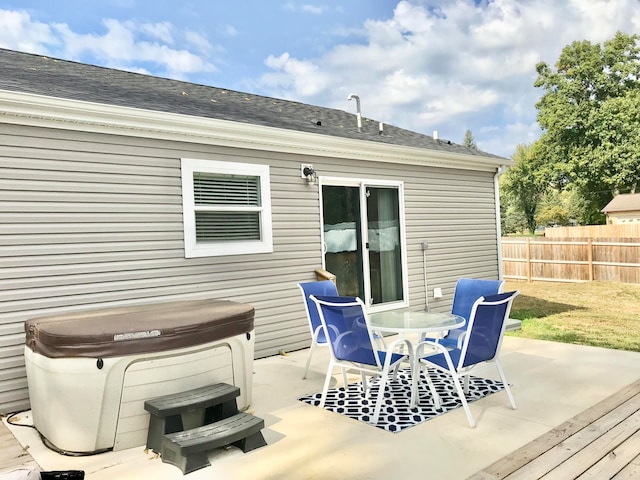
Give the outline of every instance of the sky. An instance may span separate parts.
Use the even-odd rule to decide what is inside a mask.
[[[510,159],[517,145],[534,142],[542,132],[536,121],[536,103],[543,91],[533,86],[538,62],[554,65],[564,47],[575,41],[605,42],[617,32],[640,33],[640,0],[221,0],[189,0],[166,2],[155,0],[0,0],[0,48],[10,49],[306,103],[356,113],[355,102],[346,100],[351,92],[360,96],[362,116],[430,135],[437,131],[440,138],[462,144],[466,130],[470,130],[479,149]]]

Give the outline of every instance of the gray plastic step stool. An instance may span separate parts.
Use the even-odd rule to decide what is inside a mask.
[[[145,401],[144,407],[150,414],[150,420],[147,439],[147,448],[160,454],[164,435],[194,428],[233,416],[238,413],[236,399],[240,393],[240,388],[224,383],[218,383],[187,391],[164,396]]]
[[[171,464],[180,468],[184,475],[210,465],[207,454],[210,450],[232,444],[247,452],[266,445],[264,438],[261,431],[264,427],[264,420],[246,413],[239,413],[233,416],[213,423],[189,430],[167,434],[163,439],[161,458],[163,462]]]

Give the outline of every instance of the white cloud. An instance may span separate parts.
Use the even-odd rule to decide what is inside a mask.
[[[43,54],[47,54],[49,50],[48,46],[57,44],[57,39],[48,25],[43,23],[32,20],[28,12],[4,10],[0,9],[0,47],[19,50],[31,53]]]
[[[140,25],[139,30],[145,33],[151,37],[169,44],[173,44],[174,40],[172,34],[173,26],[168,22],[161,22],[157,23],[144,23]]]
[[[307,4],[303,4],[299,5],[291,1],[282,4],[284,9],[290,11],[301,11],[306,13],[310,13],[316,15],[320,15],[326,11],[328,7],[321,5]]]
[[[230,25],[224,25],[221,30],[223,34],[224,35],[230,37],[234,37],[238,35],[239,33],[237,29],[234,26]]]
[[[64,57],[79,60],[81,59],[83,54],[89,53],[101,59],[110,60],[124,60],[129,61],[136,57],[134,32],[131,26],[116,20],[110,19],[102,21],[107,31],[104,35],[92,34],[80,34],[73,32],[67,24],[54,24],[53,28],[63,41],[64,47]]]
[[[473,132],[477,145],[481,150],[499,154],[510,159],[512,154],[518,144],[528,144],[532,143],[539,137],[541,130],[536,122],[526,123],[516,122],[499,126],[487,125]]]
[[[361,97],[363,115],[425,133],[438,129],[442,137],[461,143],[465,129],[470,128],[479,145],[491,152],[508,157],[517,143],[529,143],[539,136],[534,105],[542,92],[532,86],[536,76],[535,65],[541,60],[554,65],[563,47],[576,40],[604,41],[620,30],[630,33],[638,31],[640,16],[637,0],[571,0],[563,3],[552,0],[496,0],[478,3],[465,0],[431,1],[398,1],[391,18],[384,20],[368,20],[363,25],[364,42],[360,44],[340,45],[315,58],[294,58],[288,55],[271,55],[266,63],[274,72],[261,77],[262,86],[266,92],[311,103],[351,110],[345,96],[352,91]],[[505,125],[498,130],[486,129],[492,125]]]
[[[205,36],[199,33],[189,30],[187,30],[184,35],[185,41],[190,45],[194,47],[200,51],[205,53],[209,53],[214,51],[219,50],[212,45]]]
[[[304,12],[309,13],[316,15],[319,15],[323,13],[324,9],[324,7],[319,6],[315,5],[305,4],[300,7],[300,10]]]
[[[589,33],[589,40],[596,42],[602,42],[612,37],[611,30],[620,30],[630,33],[638,33],[640,25],[640,3],[636,0],[591,0],[587,2],[579,0],[570,0],[570,7],[573,11],[573,15],[581,20],[577,25],[567,25],[571,32],[586,31]]]
[[[310,62],[299,61],[290,57],[287,52],[277,57],[273,56],[269,56],[265,62],[267,66],[282,73],[276,75],[272,75],[263,77],[263,82],[273,88],[283,92],[289,89],[302,96],[306,97],[315,95],[326,90],[331,84],[331,77],[320,70],[317,66]],[[290,97],[285,93],[281,96]]]
[[[214,71],[216,67],[205,57],[182,48],[173,48],[174,40],[174,27],[170,22],[148,23],[110,19],[103,20],[104,33],[77,34],[66,23],[56,23],[49,25],[33,20],[28,12],[0,10],[0,47],[47,55],[54,55],[78,61],[86,61],[89,56],[92,63],[100,63],[110,67],[139,72],[148,73],[148,68],[138,63],[145,62],[162,68],[161,75],[182,79],[193,73]],[[213,48],[204,37],[190,31],[180,33],[187,43],[195,47],[200,52],[209,53]]]

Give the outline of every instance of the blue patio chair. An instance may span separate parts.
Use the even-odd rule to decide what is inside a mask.
[[[412,406],[416,397],[421,368],[425,366],[450,374],[471,426],[475,428],[475,423],[466,400],[469,384],[469,374],[480,368],[495,365],[510,401],[512,408],[516,410],[516,404],[505,375],[498,358],[501,344],[504,334],[506,322],[514,299],[520,292],[514,291],[479,298],[472,306],[467,331],[461,347],[449,350],[440,343],[431,341],[420,342],[416,350],[416,373],[412,379]],[[435,349],[435,353],[423,357],[424,348],[428,346]],[[461,377],[464,381],[464,390],[460,383]]]
[[[301,290],[311,333],[312,339],[311,345],[304,372],[303,379],[307,376],[312,356],[316,347],[319,346],[323,347],[327,345],[326,337],[315,304],[309,299],[310,295],[323,296],[339,296],[336,285],[330,280],[316,281],[299,283],[298,286]],[[379,344],[380,348],[386,349],[386,345],[382,335],[374,333],[374,337]]]
[[[468,326],[472,308],[476,301],[481,297],[502,293],[504,286],[504,280],[494,280],[480,279],[462,278],[457,281],[455,289],[451,313],[463,317],[466,322],[463,327],[449,331],[443,338],[437,339],[424,339],[436,341],[449,348],[460,348],[463,342]]]
[[[331,357],[325,380],[321,398],[320,406],[324,407],[333,371],[336,366],[341,368],[344,383],[346,388],[346,371],[352,369],[360,371],[362,380],[363,392],[366,395],[368,389],[366,375],[379,376],[380,380],[373,413],[368,422],[377,424],[389,375],[393,368],[394,375],[401,362],[408,359],[413,366],[413,360],[412,347],[409,341],[402,339],[397,340],[390,344],[387,351],[377,350],[374,346],[374,338],[370,328],[363,302],[358,297],[317,296],[311,295],[311,299],[316,305],[322,323],[328,335]],[[394,352],[401,345],[406,346],[408,354]]]
[[[306,309],[306,313],[312,337],[311,345],[304,372],[303,379],[306,378],[312,357],[316,346],[328,346],[327,341],[317,309],[310,297],[311,295],[320,296],[338,296],[337,286],[330,280],[324,280],[322,281],[316,281],[300,283],[298,285],[301,291]]]

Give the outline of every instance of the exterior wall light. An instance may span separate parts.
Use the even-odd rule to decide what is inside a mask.
[[[314,171],[313,165],[303,164],[301,166],[301,177],[305,179],[307,179],[306,180],[308,184],[315,184],[317,179],[317,175],[315,169]]]

